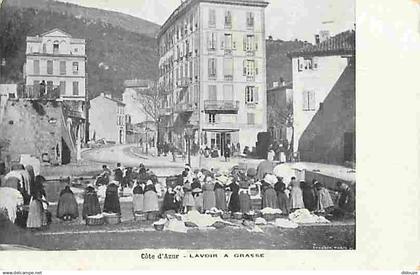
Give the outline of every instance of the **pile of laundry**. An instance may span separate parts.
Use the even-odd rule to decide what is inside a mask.
[[[306,209],[299,209],[289,215],[289,220],[296,223],[301,224],[305,224],[310,223],[314,224],[319,223],[330,223],[330,221],[325,218],[325,217],[312,214]]]
[[[266,214],[282,214],[282,211],[279,209],[275,209],[268,207],[267,207],[263,209],[262,208],[261,212],[263,215]]]
[[[10,221],[14,223],[16,219],[17,215],[17,212],[18,208],[22,206],[24,202],[21,193],[17,190],[13,188],[7,187],[0,187],[0,209],[2,209],[6,210],[7,215]]]

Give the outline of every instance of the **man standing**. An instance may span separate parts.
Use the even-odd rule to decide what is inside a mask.
[[[118,181],[119,185],[122,191],[125,186],[124,187],[122,183],[123,177],[123,173],[121,165],[121,163],[117,163],[117,168],[114,170],[115,180]]]

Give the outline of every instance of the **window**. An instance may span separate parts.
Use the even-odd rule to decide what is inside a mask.
[[[298,58],[297,61],[297,67],[299,72],[302,71],[303,71],[304,67],[304,62],[303,58]]]
[[[225,24],[224,22],[225,27],[230,28],[232,27],[232,16],[230,11],[226,11],[225,14]]]
[[[304,66],[305,70],[312,70],[313,66],[312,68],[312,58],[306,58],[304,59],[305,63],[304,61],[305,67]]]
[[[40,81],[36,80],[34,81],[33,82],[33,92],[36,98],[37,97],[38,97],[40,89]]]
[[[315,111],[315,92],[313,91],[304,91],[303,94],[303,111]]]
[[[225,100],[232,101],[234,99],[233,92],[233,85],[224,85],[223,88],[223,99]]]
[[[254,51],[258,49],[258,44],[256,42],[255,36],[253,35],[245,35],[244,38],[244,51],[245,51],[249,52]]]
[[[209,85],[208,90],[208,99],[213,101],[217,100],[217,86],[215,85]]]
[[[47,74],[53,74],[53,62],[52,60],[48,60],[47,63]]]
[[[73,74],[78,74],[79,70],[79,63],[77,62],[73,62]]]
[[[43,53],[46,53],[47,51],[47,49],[46,44],[41,45],[43,46]]]
[[[216,11],[214,9],[210,9],[209,12],[209,27],[215,27],[216,23]]]
[[[244,60],[244,62],[243,75],[249,77],[253,77],[258,74],[258,68],[255,60]]]
[[[247,21],[247,27],[254,27],[254,14],[251,12],[247,12],[247,18],[246,23]]]
[[[54,41],[53,46],[53,54],[58,54],[59,52],[59,43],[58,41]]]
[[[258,88],[253,86],[247,86],[245,89],[245,103],[250,104],[254,104],[258,103]]]
[[[54,88],[53,81],[47,81],[47,92],[50,93],[52,92]]]
[[[39,75],[40,73],[40,61],[38,60],[34,60],[34,73],[35,75]]]
[[[208,33],[207,39],[208,45],[208,50],[216,50],[217,38],[217,34],[213,32],[209,32],[211,33]]]
[[[198,80],[199,74],[199,61],[200,60],[196,59],[194,61],[194,75],[196,80]]]
[[[74,83],[73,81],[73,95],[79,95],[79,82],[75,81]]]
[[[247,124],[250,125],[255,125],[255,114],[253,113],[247,113]]]
[[[214,124],[212,123],[216,123],[216,114],[208,114],[208,119],[209,123]]]
[[[225,45],[221,46],[225,48],[225,50],[231,50],[232,48],[232,34],[225,34],[224,37],[224,44]]]
[[[224,76],[226,80],[232,80],[233,78],[233,70],[234,72],[233,63],[233,58],[229,57],[224,59]]]
[[[66,84],[65,86],[66,82],[64,81],[60,81],[60,95],[65,95],[66,93]]]
[[[215,58],[209,58],[208,63],[208,74],[209,78],[216,78],[217,76],[217,59]]]
[[[66,73],[66,61],[60,61],[60,75],[65,75]]]

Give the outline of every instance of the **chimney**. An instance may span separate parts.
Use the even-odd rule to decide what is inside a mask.
[[[100,95],[101,97],[105,97],[105,93],[103,92],[101,92]]]
[[[320,36],[321,35],[317,34],[315,36],[315,44],[318,45],[320,44]]]

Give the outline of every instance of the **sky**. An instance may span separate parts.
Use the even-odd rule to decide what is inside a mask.
[[[305,40],[313,43],[315,34],[324,29],[329,30],[333,35],[343,31],[354,28],[355,18],[355,0],[266,0],[270,3],[266,10],[266,36],[272,35],[274,39],[291,40],[297,39],[301,40]],[[83,6],[99,8],[121,12],[154,22],[161,25],[163,24],[173,11],[181,2],[181,0],[60,0],[58,1],[73,3]],[[334,23],[323,24],[323,22],[332,22]]]

